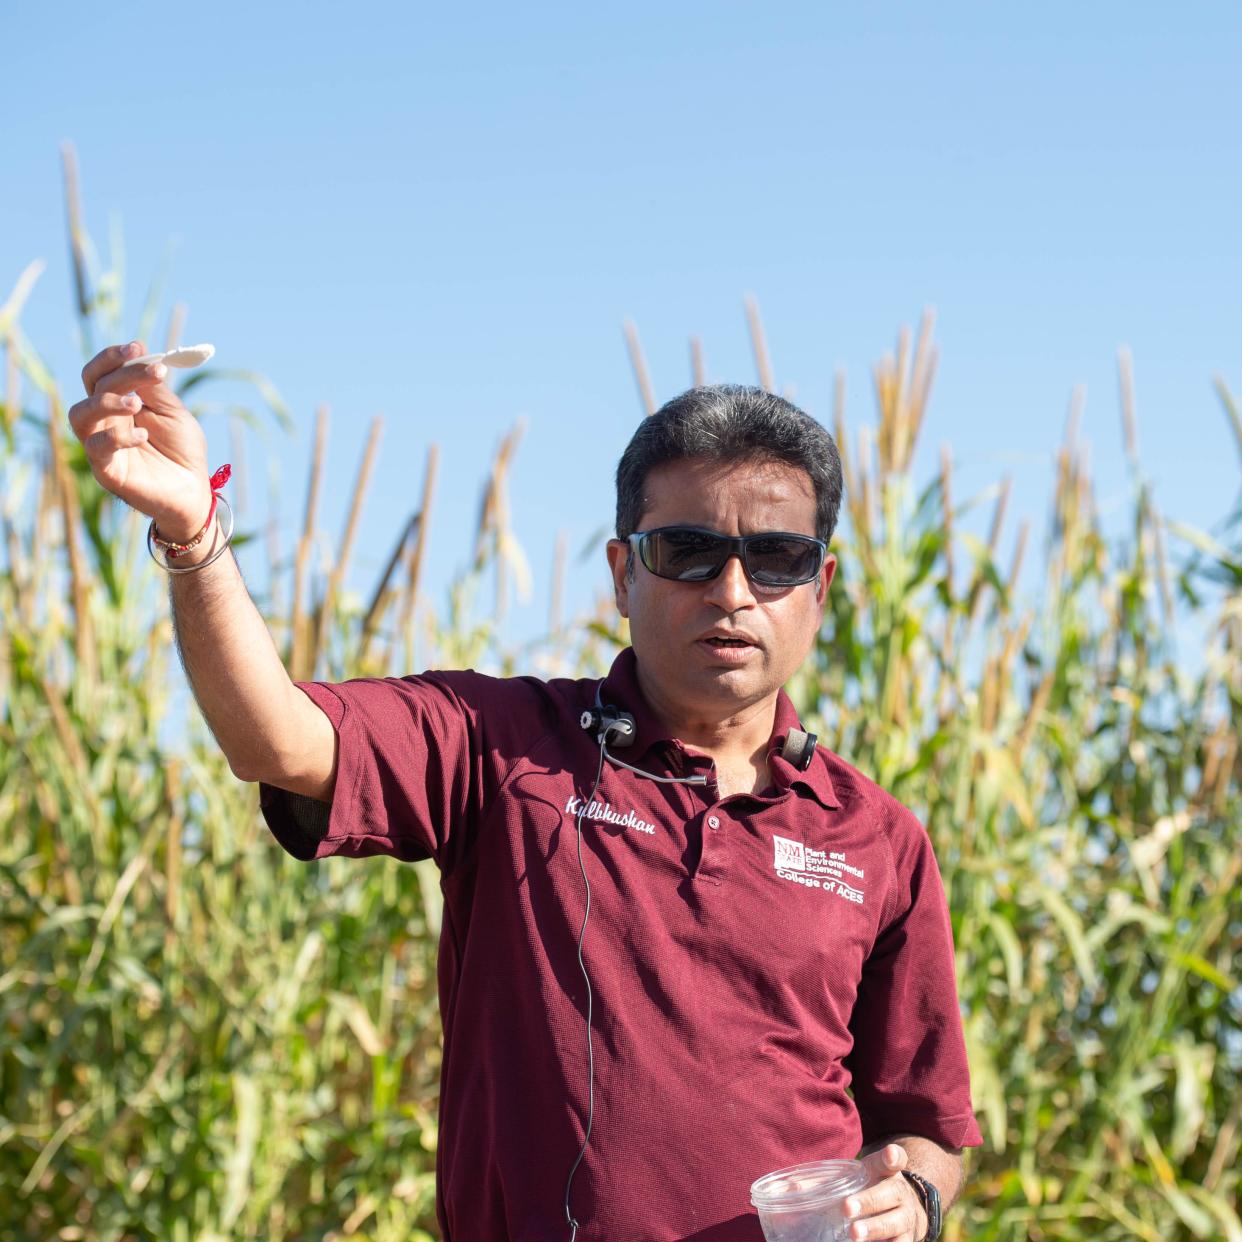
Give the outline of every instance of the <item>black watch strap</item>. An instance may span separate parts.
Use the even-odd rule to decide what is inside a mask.
[[[913,1187],[927,1216],[927,1230],[921,1242],[936,1242],[940,1235],[942,1222],[940,1198],[937,1188],[930,1182],[916,1173],[906,1170],[902,1170],[903,1175]]]

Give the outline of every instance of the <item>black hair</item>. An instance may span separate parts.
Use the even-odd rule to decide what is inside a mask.
[[[616,471],[616,535],[623,541],[638,528],[646,505],[645,486],[651,469],[666,462],[691,459],[720,462],[779,461],[804,470],[812,482],[816,500],[816,536],[828,542],[835,530],[843,488],[841,460],[834,439],[824,427],[789,401],[758,388],[740,385],[715,385],[688,389],[642,421],[623,453]]]

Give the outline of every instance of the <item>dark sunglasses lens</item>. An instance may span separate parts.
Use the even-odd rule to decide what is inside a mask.
[[[640,541],[640,554],[647,569],[657,576],[678,581],[694,582],[710,580],[718,574],[732,549],[730,540],[715,534],[690,528],[669,528],[644,535]],[[747,572],[753,582],[763,586],[786,587],[806,582],[814,578],[822,565],[822,548],[812,540],[780,535],[749,537],[744,545]]]
[[[683,581],[706,581],[719,572],[726,550],[725,540],[710,533],[686,529],[672,529],[645,535],[641,541],[640,549],[644,565],[651,573],[664,578]]]
[[[821,552],[818,544],[786,537],[773,536],[752,539],[745,545],[749,574],[756,583],[773,586],[789,586],[806,582],[814,578],[820,568]]]

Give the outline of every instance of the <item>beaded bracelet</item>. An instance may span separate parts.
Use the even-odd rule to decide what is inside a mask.
[[[234,532],[234,514],[225,496],[221,495],[217,498],[224,505],[228,515],[228,527],[221,544],[204,560],[196,564],[183,567],[176,567],[159,558],[156,554],[154,543],[154,522],[148,529],[147,537],[148,549],[152,557],[160,567],[170,574],[182,574],[195,572],[211,564],[225,552],[229,546]],[[166,559],[171,553],[165,552]],[[217,524],[217,536],[220,529]]]
[[[217,491],[231,476],[231,466],[226,464],[211,476],[210,483],[212,494],[212,502],[207,519],[198,533],[187,543],[183,544],[162,539],[155,531],[154,520],[151,525],[151,537],[156,545],[166,549],[168,557],[177,557],[197,546],[204,536],[215,514]]]
[[[211,476],[212,503],[205,524],[187,544],[163,539],[158,535],[154,520],[150,524],[147,535],[148,548],[155,562],[170,573],[192,572],[204,568],[220,556],[229,545],[233,533],[234,521],[231,507],[218,489],[226,483],[231,475],[231,465],[225,464]],[[216,514],[217,501],[222,501],[229,512],[229,528],[222,545],[206,560],[192,566],[180,568],[173,567],[168,561],[182,556],[199,545],[212,525]],[[164,549],[165,559],[162,563],[154,552],[154,545]]]

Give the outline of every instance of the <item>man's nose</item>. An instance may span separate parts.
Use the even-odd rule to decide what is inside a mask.
[[[728,613],[731,613],[754,602],[753,592],[740,557],[735,553],[729,557],[719,574],[709,582],[709,588],[705,595],[705,601]]]

